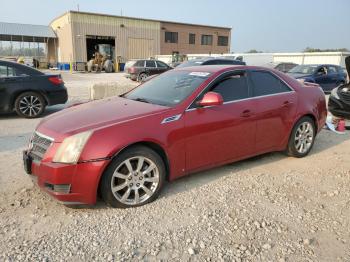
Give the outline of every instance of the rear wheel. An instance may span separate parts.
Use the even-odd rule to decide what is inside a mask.
[[[288,155],[301,158],[307,155],[308,155],[312,148],[314,143],[316,133],[314,120],[309,117],[303,117],[296,123],[293,129],[289,140],[288,147],[287,151]]]
[[[22,117],[29,118],[34,118],[38,117],[44,112],[45,108],[45,101],[43,97],[39,94],[35,92],[26,92],[20,95],[19,95],[15,101],[15,109],[17,114]]]
[[[138,77],[138,82],[142,82],[141,83],[145,82],[145,81],[148,76],[146,73],[141,73]]]
[[[143,146],[135,146],[123,152],[114,159],[103,175],[100,189],[102,197],[106,203],[114,207],[123,208],[141,206],[150,202],[156,199],[164,183],[165,177],[165,167],[162,159],[155,151]]]

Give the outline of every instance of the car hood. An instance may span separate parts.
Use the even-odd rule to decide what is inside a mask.
[[[313,76],[310,74],[296,73],[287,73],[288,75],[294,78],[298,79],[299,78],[303,78],[309,77]]]
[[[101,128],[108,126],[133,120],[134,119],[163,112],[168,110],[171,108],[162,106],[135,101],[119,97],[114,97],[105,99],[86,103],[68,108],[44,118],[37,127],[37,131],[47,136],[54,138],[56,142],[61,142],[65,137],[86,131]]]

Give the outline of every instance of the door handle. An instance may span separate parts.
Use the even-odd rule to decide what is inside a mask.
[[[241,114],[240,116],[246,118],[251,116],[252,114],[253,113],[249,110],[244,110]]]
[[[282,107],[288,107],[294,103],[289,101],[284,101]]]

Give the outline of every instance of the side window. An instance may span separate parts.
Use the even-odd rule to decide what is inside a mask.
[[[0,65],[0,78],[2,78],[7,77],[7,66]]]
[[[234,63],[234,61],[232,60],[226,59],[222,59],[224,60],[220,60],[219,59],[218,64],[223,65],[233,65]]]
[[[155,61],[151,60],[147,60],[146,63],[146,67],[153,67],[151,68],[157,67],[155,65]]]
[[[280,71],[284,72],[285,68],[285,64],[281,64],[277,65],[275,69],[279,71]]]
[[[217,84],[211,89],[211,91],[216,92],[222,95],[224,102],[226,102],[244,99],[249,97],[249,89],[247,81],[247,77],[245,73],[244,72],[240,72],[225,78]]]
[[[8,76],[9,77],[11,77],[19,75],[18,73],[17,75],[17,70],[15,68],[11,67],[7,67],[8,72],[7,70]]]
[[[265,71],[252,71],[251,74],[251,79],[253,86],[253,97],[268,95],[282,93],[291,91],[291,89],[284,83],[278,78],[270,73]]]
[[[328,74],[337,74],[338,73],[336,67],[334,66],[327,66],[328,72]]]
[[[168,66],[164,63],[160,61],[156,61],[157,65],[157,67],[162,68],[167,68]]]
[[[217,63],[218,65],[217,60],[210,60],[205,62],[204,61],[203,65],[217,65]]]

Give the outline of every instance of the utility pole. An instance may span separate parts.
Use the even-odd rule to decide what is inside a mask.
[[[79,4],[77,4],[77,8],[78,12],[80,11]]]

